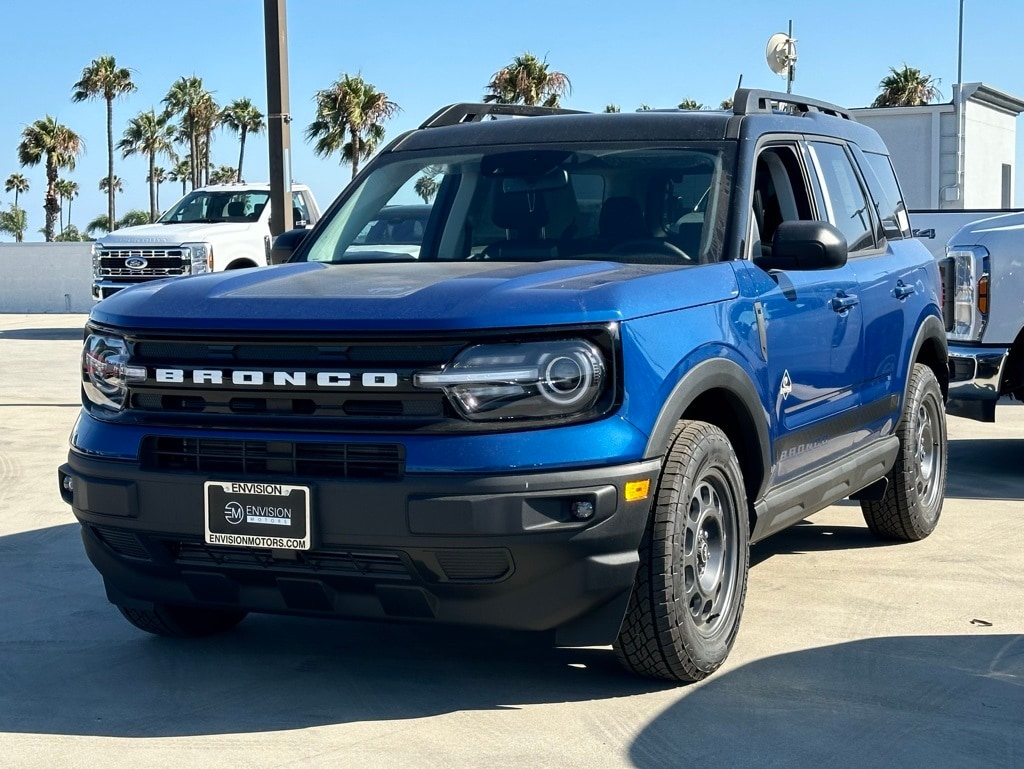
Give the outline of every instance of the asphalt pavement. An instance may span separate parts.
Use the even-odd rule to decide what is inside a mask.
[[[619,670],[608,648],[550,649],[528,635],[254,615],[228,634],[205,640],[166,640],[133,629],[106,600],[100,578],[85,558],[74,516],[58,495],[56,477],[79,406],[78,359],[84,315],[0,315],[0,767],[184,767],[506,767],[929,767],[1024,767],[1024,405],[1000,404],[995,425],[949,418],[950,473],[946,503],[936,533],[918,544],[883,544],[870,537],[856,503],[839,504],[754,547],[745,614],[733,653],[721,670],[701,684],[681,687],[634,678]]]

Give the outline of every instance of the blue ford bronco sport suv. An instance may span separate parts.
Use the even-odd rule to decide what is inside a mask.
[[[453,105],[391,143],[352,182],[313,230],[285,233],[275,247],[291,256],[286,265],[147,283],[98,303],[88,322],[82,360],[83,409],[58,479],[111,601],[138,628],[161,635],[198,636],[231,628],[249,611],[471,625],[551,632],[557,645],[611,645],[625,666],[642,675],[680,681],[701,680],[724,662],[738,632],[747,583],[749,545],[844,498],[859,499],[868,527],[881,538],[917,541],[937,526],[946,485],[946,346],[935,261],[911,235],[901,194],[882,140],[839,107],[791,95],[740,89],[731,112],[650,111],[631,114],[592,114],[498,105]],[[407,205],[434,189],[419,250],[354,245],[388,205]]]

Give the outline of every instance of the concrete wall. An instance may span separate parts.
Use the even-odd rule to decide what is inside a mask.
[[[91,298],[92,265],[91,256],[91,243],[0,243],[0,313],[72,313],[89,312],[94,304]]]
[[[1002,165],[1008,163],[1011,167],[1010,206],[1014,205],[1012,172],[1014,168],[1017,116],[968,100],[965,115],[965,175],[964,208],[1000,208],[1002,204]]]
[[[980,83],[963,84],[966,101],[964,117],[964,167],[963,190],[957,190],[957,138],[956,111],[952,103],[899,108],[861,108],[851,110],[857,120],[875,129],[887,144],[908,207],[912,209],[929,209],[1000,208],[1002,204],[1002,177],[1004,164],[1011,167],[1010,206],[1014,206],[1012,177],[1015,167],[1017,117],[1024,109],[1024,101]]]

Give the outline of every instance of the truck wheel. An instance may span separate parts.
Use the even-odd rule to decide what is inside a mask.
[[[134,626],[147,632],[166,637],[199,637],[211,635],[230,629],[243,620],[248,613],[243,611],[232,611],[158,604],[151,609],[140,609],[122,606],[117,607],[123,616]]]
[[[743,480],[736,455],[726,435],[717,427],[703,422],[681,421],[676,429],[659,479],[655,502],[640,548],[640,563],[626,614],[613,649],[627,669],[646,677],[685,682],[699,681],[715,671],[726,659],[738,631],[745,596],[749,558],[749,521]]]
[[[917,541],[927,537],[936,527],[942,508],[946,483],[947,457],[947,442],[944,406],[939,384],[931,368],[921,364],[915,364],[911,373],[907,398],[896,432],[900,445],[895,464],[889,474],[885,496],[880,500],[861,500],[862,511],[870,531],[882,540]]]

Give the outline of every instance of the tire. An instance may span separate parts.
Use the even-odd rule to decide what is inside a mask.
[[[895,431],[900,443],[895,464],[890,472],[884,497],[880,500],[862,500],[861,507],[866,523],[874,535],[881,539],[896,541],[917,541],[925,538],[936,528],[941,511],[945,492],[947,469],[947,441],[944,402],[938,381],[930,368],[916,363],[912,369],[904,411]]]
[[[704,422],[681,421],[675,430],[659,481],[655,501],[640,548],[640,563],[626,614],[613,650],[628,670],[647,677],[678,682],[697,682],[715,671],[727,658],[739,628],[746,590],[749,561],[749,517],[743,481],[736,454],[722,430]]]
[[[123,616],[134,626],[144,631],[160,636],[181,638],[210,636],[228,630],[243,620],[248,613],[244,611],[234,611],[158,604],[149,609],[143,609],[121,606],[117,607]]]

